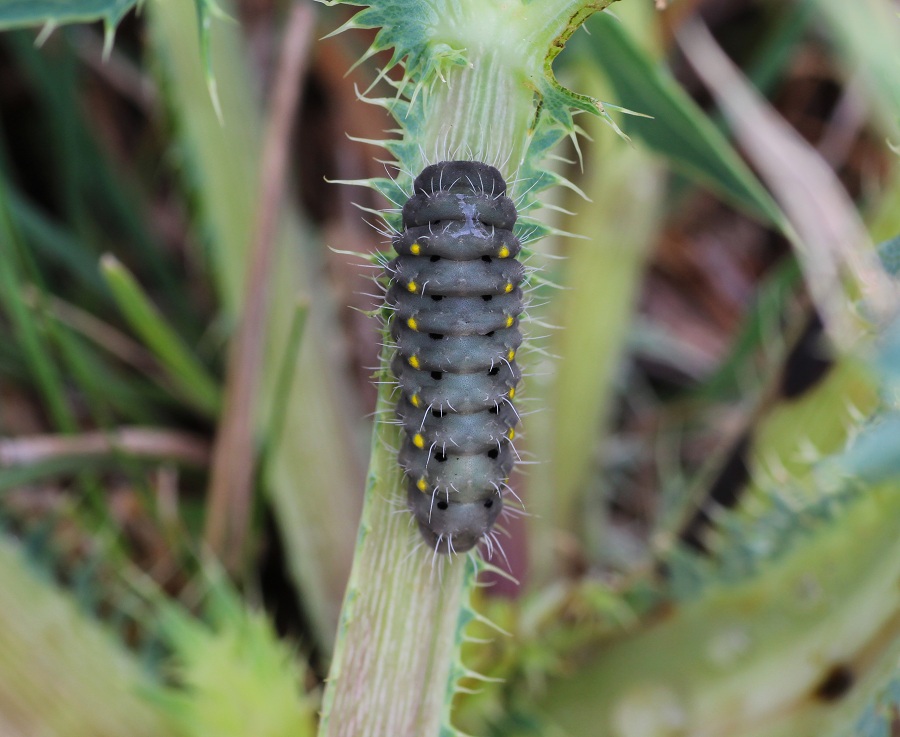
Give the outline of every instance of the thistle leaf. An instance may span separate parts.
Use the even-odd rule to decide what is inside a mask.
[[[73,0],[69,2],[60,2],[60,0],[0,0],[0,29],[22,28],[50,24],[55,27],[63,24],[102,21],[107,28],[117,26],[122,19],[136,4],[137,0]]]

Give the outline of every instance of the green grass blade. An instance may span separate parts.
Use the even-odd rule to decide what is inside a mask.
[[[54,338],[72,376],[84,393],[97,426],[107,428],[120,418],[126,422],[137,424],[152,424],[160,422],[165,401],[168,397],[139,377],[132,375],[124,375],[113,367],[110,362],[83,338],[58,322],[54,327]]]
[[[309,309],[305,301],[296,305],[285,349],[283,363],[276,379],[274,395],[284,397],[290,396],[293,389],[293,383],[298,374],[297,361],[305,332]],[[278,453],[287,420],[287,414],[288,408],[286,403],[279,403],[273,408],[270,424],[270,429],[266,434],[269,453]]]
[[[91,313],[63,300],[49,297],[45,305],[48,320],[52,320],[54,337],[58,344],[67,351],[66,355],[72,364],[84,363],[85,369],[72,369],[79,371],[85,391],[97,386],[117,408],[121,416],[140,423],[151,424],[160,417],[160,413],[181,405],[179,397],[173,394],[171,383],[153,355],[139,343]],[[134,413],[140,408],[150,413],[139,420]],[[104,292],[110,292],[98,272]]]
[[[8,192],[9,196],[9,207],[11,218],[27,243],[42,259],[62,268],[69,274],[73,281],[91,292],[93,296],[108,299],[108,291],[96,268],[96,257],[87,251],[72,234],[53,222],[42,212],[18,193],[10,188]]]
[[[67,37],[54,45],[53,54],[36,49],[26,33],[12,33],[3,37],[17,63],[30,80],[37,103],[43,114],[40,118],[49,158],[54,162],[54,175],[47,178],[47,191],[55,208],[60,210],[76,241],[75,248],[69,259],[89,260],[95,270],[96,258],[106,251],[119,254],[122,243],[129,244],[124,256],[150,290],[169,303],[167,313],[186,325],[183,329],[196,336],[202,329],[193,318],[195,313],[181,288],[183,276],[172,258],[160,244],[148,224],[149,203],[127,167],[115,166],[113,156],[78,102],[76,92],[82,85],[83,69]]]
[[[91,472],[104,470],[116,465],[115,461],[109,457],[91,456],[62,456],[37,463],[0,468],[0,491],[9,491],[42,481],[55,478],[75,476],[84,472]]]
[[[62,431],[71,431],[75,429],[75,419],[67,402],[64,381],[55,364],[51,348],[44,336],[40,321],[34,309],[28,306],[24,300],[25,284],[19,259],[20,240],[11,220],[4,184],[0,180],[0,300],[12,324],[14,333],[21,345],[25,359],[28,364],[48,412],[55,426]]]
[[[112,256],[106,255],[101,261],[101,268],[108,284],[125,318],[166,370],[173,385],[185,401],[208,416],[216,416],[220,400],[218,383],[195,357],[177,334],[171,329],[132,276],[123,265]]]

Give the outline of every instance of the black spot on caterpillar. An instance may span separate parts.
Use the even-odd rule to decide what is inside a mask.
[[[488,536],[503,507],[502,491],[514,465],[513,439],[518,416],[512,402],[521,374],[514,357],[523,339],[517,323],[524,307],[521,286],[525,273],[523,265],[515,258],[521,247],[512,230],[518,216],[500,172],[492,166],[474,161],[447,161],[426,167],[413,183],[413,196],[402,206],[402,231],[392,241],[398,256],[385,267],[390,281],[386,300],[392,312],[389,327],[397,348],[390,366],[401,390],[396,412],[406,435],[397,459],[408,479],[408,505],[426,542],[438,553],[467,552]]]

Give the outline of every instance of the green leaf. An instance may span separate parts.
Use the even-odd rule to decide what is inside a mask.
[[[47,24],[58,25],[68,23],[103,21],[108,27],[117,25],[130,9],[135,6],[137,0],[0,0],[0,29],[19,28]]]
[[[587,666],[571,670],[547,688],[540,705],[562,735],[622,735],[621,725],[637,719],[647,727],[641,734],[700,734],[751,737],[820,737],[843,734],[895,670],[900,641],[896,577],[899,572],[897,514],[900,509],[896,478],[854,495],[855,478],[838,479],[852,497],[840,506],[835,495],[835,512],[826,520],[814,507],[786,510],[784,516],[792,515],[793,526],[784,531],[792,542],[756,576],[708,587],[701,596],[678,606],[629,635],[601,647],[585,648],[578,655]],[[827,685],[846,672],[852,672],[852,689],[830,698]],[[763,536],[751,538],[755,550],[779,544]]]
[[[208,93],[217,117],[220,124],[224,124],[224,120],[221,103],[218,92],[218,88],[212,64],[210,29],[213,17],[230,20],[229,16],[220,9],[214,0],[195,0],[196,11],[197,15],[200,56]]]
[[[191,352],[181,339],[164,320],[130,273],[114,257],[107,255],[102,259],[101,266],[113,295],[128,322],[158,359],[166,370],[173,385],[187,402],[206,414],[214,416],[218,411],[220,399],[218,384]]]
[[[182,737],[204,737],[215,734],[221,737],[312,737],[315,733],[317,698],[303,692],[303,683],[309,681],[305,666],[297,657],[292,646],[278,637],[272,624],[263,613],[251,610],[225,583],[213,576],[203,623],[158,595],[159,619],[162,631],[172,650],[169,670],[177,675],[177,687],[167,686],[156,692],[154,701],[164,706]]]
[[[110,51],[114,38],[115,29],[127,13],[138,4],[138,0],[0,0],[0,30],[44,26],[47,34],[59,25],[103,21],[106,37],[105,43],[106,53]],[[215,78],[212,71],[209,28],[213,16],[226,17],[213,0],[194,0],[198,19],[201,58],[209,94],[218,117],[222,122],[222,116]]]
[[[785,221],[781,210],[724,136],[676,82],[637,46],[621,23],[607,14],[597,14],[587,23],[591,34],[590,41],[581,36],[577,43],[587,47],[598,66],[608,78],[618,96],[617,104],[651,118],[630,115],[622,118],[621,125],[625,131],[668,159],[688,176],[710,188],[725,200],[765,222],[778,225]]]
[[[25,465],[12,465],[0,469],[0,492],[10,491],[22,488],[29,485],[61,477],[68,477],[94,471],[99,472],[106,471],[112,468],[121,469],[121,460],[113,455],[64,455]]]
[[[381,51],[392,52],[372,86],[383,78],[398,91],[387,98],[365,100],[391,112],[403,132],[403,146],[385,143],[404,172],[418,172],[431,158],[466,158],[495,164],[508,179],[514,179],[512,190],[520,213],[535,205],[537,192],[564,181],[541,164],[550,149],[566,136],[576,134],[573,111],[595,113],[616,128],[601,102],[564,88],[553,76],[552,62],[585,18],[606,8],[614,0],[549,0],[502,3],[401,0],[321,0],[329,5],[344,4],[365,6],[336,32],[353,28],[380,29],[361,61]],[[398,81],[389,81],[388,71],[401,64],[404,76]],[[381,189],[377,181],[360,182]]]
[[[40,313],[30,307],[24,298],[24,292],[28,285],[21,262],[23,252],[20,238],[9,211],[5,180],[0,179],[0,308],[10,323],[16,340],[21,346],[24,359],[43,400],[45,406],[56,427],[64,431],[75,430],[75,422],[71,409],[68,405],[64,380],[54,362],[53,353],[46,338]]]

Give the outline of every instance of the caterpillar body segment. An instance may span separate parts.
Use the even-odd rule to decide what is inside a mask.
[[[385,266],[390,281],[386,299],[391,308],[390,333],[398,348],[390,364],[401,393],[396,412],[405,435],[398,459],[408,478],[408,503],[426,543],[440,553],[466,552],[488,536],[503,507],[502,491],[514,466],[515,454],[512,444],[519,417],[512,402],[521,374],[515,358],[523,339],[518,324],[524,305],[522,288],[526,270],[516,258],[522,247],[512,230],[518,215],[498,169],[475,161],[446,161],[426,167],[415,180],[413,196],[403,205],[403,229],[392,242],[398,256]]]

